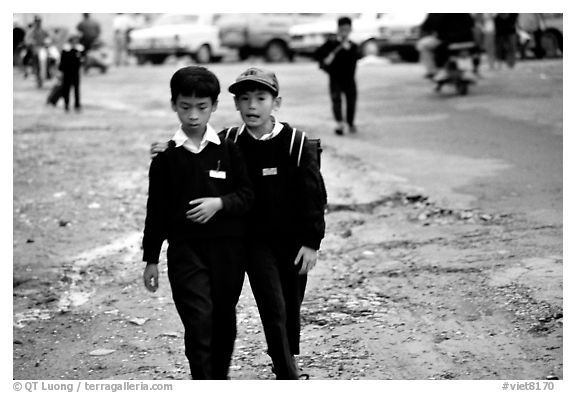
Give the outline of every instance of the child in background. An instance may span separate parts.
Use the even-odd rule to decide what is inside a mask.
[[[325,70],[329,76],[329,90],[332,106],[333,115],[336,122],[335,134],[343,136],[346,125],[350,133],[355,133],[357,130],[354,123],[355,119],[357,96],[357,89],[355,77],[357,63],[360,58],[360,51],[356,43],[350,40],[350,35],[352,31],[352,20],[348,17],[340,17],[337,22],[337,39],[330,39],[319,48],[315,55],[321,69]],[[346,123],[343,121],[342,108],[342,95],[346,100]]]
[[[143,260],[147,263],[143,275],[145,287],[154,293],[158,287],[158,264],[162,243],[168,239],[168,275],[176,308],[184,326],[185,351],[193,379],[227,379],[236,333],[236,306],[244,281],[243,259],[245,255],[245,238],[246,232],[244,215],[252,205],[253,193],[242,156],[234,142],[219,137],[208,121],[217,107],[220,86],[215,74],[202,67],[185,67],[175,73],[170,82],[172,107],[181,123],[170,146],[163,152],[156,155],[151,162],[149,178],[149,192],[143,242]]]
[[[69,38],[69,42],[64,45],[61,54],[59,68],[62,74],[62,94],[64,101],[64,108],[67,113],[69,111],[70,95],[70,90],[74,88],[74,106],[76,111],[81,111],[80,90],[80,71],[84,58],[83,54],[84,50],[83,46],[79,43],[80,37],[76,35],[74,35]]]

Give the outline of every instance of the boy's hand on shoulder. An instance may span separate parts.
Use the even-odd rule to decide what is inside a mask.
[[[155,142],[151,144],[150,151],[151,158],[154,158],[157,154],[165,151],[168,147],[168,143],[166,142]]]
[[[203,224],[209,221],[217,212],[223,208],[223,203],[221,198],[217,197],[210,197],[206,198],[200,198],[193,200],[188,203],[191,205],[197,205],[186,212],[186,217],[196,223]]]
[[[147,290],[151,292],[155,292],[158,288],[158,269],[157,264],[153,263],[147,263],[143,275],[144,284]]]
[[[302,265],[299,271],[299,274],[306,274],[312,270],[316,263],[318,258],[317,251],[311,248],[304,246],[302,246],[298,253],[294,262],[294,265],[298,265],[302,260]]]

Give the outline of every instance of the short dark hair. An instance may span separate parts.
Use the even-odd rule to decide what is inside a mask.
[[[351,26],[352,25],[352,21],[350,17],[344,16],[345,17],[340,17],[337,22],[338,26],[347,25]]]
[[[174,104],[179,95],[187,96],[206,97],[211,98],[212,102],[216,102],[220,93],[220,84],[215,74],[204,67],[198,66],[189,66],[180,69],[174,73],[170,81],[171,96],[171,100]]]

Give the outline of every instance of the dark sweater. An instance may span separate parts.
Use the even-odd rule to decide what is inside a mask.
[[[318,48],[315,54],[315,58],[319,63],[321,68],[325,70],[332,78],[335,78],[341,81],[346,81],[354,79],[357,63],[361,56],[358,46],[352,42],[349,49],[340,48],[336,54],[333,61],[330,65],[324,65],[323,60],[331,53],[337,49],[341,45],[340,41],[334,39],[330,39]]]
[[[79,74],[82,62],[83,55],[81,46],[71,46],[70,44],[66,44],[63,49],[61,53],[61,57],[59,66],[59,70],[63,72],[66,75],[71,75]]]
[[[325,206],[322,177],[315,156],[316,152],[305,145],[299,167],[288,153],[292,135],[292,128],[285,122],[284,127],[278,135],[271,139],[262,141],[254,139],[246,130],[238,136],[237,144],[242,151],[254,189],[255,201],[249,220],[250,236],[265,239],[277,239],[288,238],[313,249],[319,249],[325,230],[324,210]],[[276,168],[277,174],[264,176],[262,171],[266,168]]]
[[[210,143],[198,154],[191,153],[183,147],[171,147],[156,156],[151,162],[149,174],[149,189],[143,243],[143,260],[149,263],[157,263],[163,241],[174,242],[209,238],[240,237],[246,234],[245,217],[253,203],[253,193],[242,155],[232,141],[224,141],[219,145]],[[222,197],[223,209],[217,213],[205,224],[195,223],[185,217],[186,212],[192,208],[189,202],[194,199],[205,197]],[[210,177],[209,170],[226,171],[226,179]]]
[[[503,36],[514,35],[517,33],[517,23],[519,14],[515,13],[500,13],[495,16],[494,20],[495,26],[495,35],[499,37]]]

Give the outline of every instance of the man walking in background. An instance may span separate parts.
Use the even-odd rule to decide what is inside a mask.
[[[86,53],[91,50],[95,42],[99,39],[101,31],[100,24],[96,20],[92,19],[89,13],[83,13],[83,20],[77,25],[77,29],[80,34],[80,43],[84,48]]]

